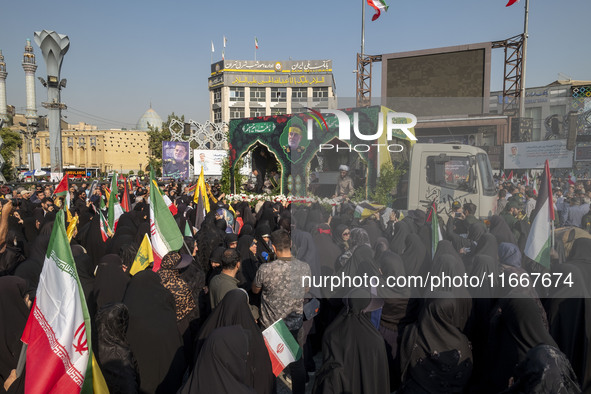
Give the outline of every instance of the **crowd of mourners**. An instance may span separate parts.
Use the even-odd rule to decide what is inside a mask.
[[[380,211],[359,218],[355,204],[345,200],[334,206],[261,201],[252,207],[247,201],[229,204],[214,183],[210,209],[202,223],[194,223],[199,216],[190,189],[175,182],[163,186],[180,231],[185,234],[182,249],[165,254],[156,273],[151,267],[130,276],[129,271],[144,235],[150,232],[148,188],[138,183],[128,191],[132,209],[121,216],[113,235],[103,242],[98,215],[107,184],[70,186],[70,211],[80,219],[70,245],[92,322],[92,348],[111,393],[274,393],[285,383],[296,393],[540,393],[591,393],[591,254],[589,202],[591,183],[583,181],[573,185],[557,180],[553,194],[558,226],[575,226],[556,240],[549,269],[523,256],[537,197],[532,187],[510,182],[499,183],[498,213],[483,221],[475,217],[475,204],[454,202],[446,218],[438,218],[442,238],[432,253],[432,210]],[[63,197],[54,197],[51,186],[20,187],[0,186],[2,207],[0,221],[0,391],[23,393],[25,373],[14,378],[22,344],[20,340],[37,288],[57,208],[64,209]],[[276,379],[262,331],[281,318],[303,351],[303,357],[292,363]],[[486,272],[492,285],[475,288],[444,286],[437,288],[383,286],[387,277],[467,274],[481,277]],[[365,287],[335,289],[302,287],[302,276],[374,276],[381,282]],[[500,274],[572,273],[573,286],[535,286],[531,282],[500,286]],[[121,184],[118,193],[127,193]]]

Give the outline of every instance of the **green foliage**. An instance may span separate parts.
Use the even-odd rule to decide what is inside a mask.
[[[357,202],[363,201],[367,199],[366,192],[366,187],[367,186],[363,185],[356,188],[355,189],[353,195],[350,199]]]
[[[226,157],[222,163],[222,174],[220,182],[222,192],[226,194],[231,193],[230,172],[231,168],[230,167],[229,161]],[[239,173],[244,163],[242,158],[236,162],[234,173],[234,179],[236,187],[235,192],[238,193],[240,192],[240,187],[243,183],[245,177]]]
[[[371,200],[383,205],[390,206],[394,201],[394,196],[398,183],[407,170],[402,166],[397,166],[395,169],[392,163],[386,163],[380,169],[380,175],[377,181],[376,188],[371,197]]]
[[[152,166],[158,176],[161,176],[162,156],[162,142],[167,141],[171,139],[171,134],[168,126],[173,119],[179,120],[179,121],[184,123],[185,119],[184,114],[180,117],[174,114],[174,112],[168,116],[166,122],[164,122],[161,130],[157,127],[149,126],[149,131],[147,132],[149,136],[149,146],[148,166]]]
[[[15,170],[12,161],[14,158],[16,151],[22,147],[23,141],[21,135],[17,132],[13,131],[8,128],[4,128],[0,130],[0,136],[2,137],[3,143],[0,153],[5,161],[4,166],[2,169],[2,173],[7,181],[14,181],[16,178]]]

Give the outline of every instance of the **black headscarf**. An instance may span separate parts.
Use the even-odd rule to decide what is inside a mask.
[[[21,338],[29,315],[29,310],[25,303],[24,299],[27,289],[27,283],[24,279],[13,276],[4,276],[0,278],[0,387],[4,386],[4,382],[9,376],[11,371],[16,368],[19,358],[22,346]],[[21,376],[17,381],[13,382],[9,392],[24,392],[24,376]]]
[[[249,332],[248,361],[248,378],[245,382],[249,387],[253,387],[257,393],[271,393],[273,387],[274,377],[268,352],[262,335],[249,309],[248,298],[247,294],[242,289],[236,289],[228,292],[220,303],[216,307],[203,325],[198,335],[197,344],[196,355],[200,355],[203,350],[203,346],[207,339],[217,328],[237,325]]]
[[[96,271],[96,275],[94,283],[94,295],[96,300],[97,310],[108,303],[118,303],[122,302],[126,289],[127,285],[130,280],[130,275],[122,270],[122,259],[117,254],[107,254],[101,259]]]
[[[480,238],[485,234],[487,233],[487,231],[486,227],[483,222],[478,221],[476,222],[471,224],[468,229],[468,234],[467,238],[476,243],[479,243]]]
[[[317,371],[313,391],[315,393],[390,393],[390,389],[387,356],[384,340],[372,324],[365,310],[370,304],[371,300],[367,291],[357,288],[350,296],[359,298],[348,298],[345,307],[326,330],[323,339],[323,366]]]
[[[341,249],[341,253],[343,253],[347,250],[349,249],[348,240],[346,242],[343,238],[342,235],[349,227],[344,224],[340,224],[335,227],[331,227],[333,228],[332,235],[334,243]]]
[[[127,338],[138,364],[141,384],[139,391],[153,393],[165,393],[176,392],[180,386],[186,363],[182,347],[183,343],[176,322],[175,305],[174,296],[161,284],[159,275],[149,270],[144,270],[133,276],[129,282],[123,301],[129,311],[129,326],[127,332]]]
[[[319,264],[321,275],[331,275],[334,271],[334,264],[342,252],[341,250],[334,241],[330,233],[330,228],[326,223],[317,227],[312,235],[314,243],[316,247],[316,260]],[[343,231],[347,228],[345,225]]]
[[[517,245],[517,241],[512,231],[509,227],[506,221],[499,216],[493,215],[490,219],[490,233],[494,235],[497,240],[497,243],[500,244],[504,242],[515,244]]]
[[[405,271],[407,275],[419,275],[421,272],[424,259],[426,254],[426,250],[417,234],[410,234],[406,237],[404,251],[401,256],[405,267]]]
[[[102,372],[110,392],[115,393],[129,393],[138,392],[139,386],[139,375],[137,362],[132,352],[128,342],[126,333],[129,325],[129,312],[127,307],[121,303],[109,303],[97,312],[95,319],[97,327],[98,345],[97,358],[101,366]]]
[[[427,300],[419,316],[417,323],[405,329],[402,340],[400,355],[402,375],[402,385],[398,393],[414,393],[418,392],[433,393],[458,393],[463,392],[471,376],[473,364],[472,353],[469,340],[462,332],[470,313],[470,301],[465,299],[455,299],[455,295],[450,292],[437,292],[432,294],[437,297]]]
[[[572,264],[576,265],[581,271],[585,279],[585,283],[591,283],[591,239],[585,238],[579,238],[574,241],[567,261]]]
[[[384,299],[384,305],[382,309],[381,324],[392,331],[397,331],[399,322],[405,315],[411,290],[410,287],[401,287],[395,286],[393,287],[385,287],[381,289],[380,294]],[[378,259],[378,264],[384,276],[399,277],[405,276],[405,271],[404,264],[400,256],[389,250],[385,250]]]
[[[543,312],[535,300],[530,298],[507,298],[499,301],[496,308],[496,312],[491,321],[489,340],[487,354],[487,372],[488,382],[483,383],[489,388],[490,392],[498,392],[507,388],[508,382],[513,373],[515,365],[524,360],[528,351],[537,345],[544,344],[557,347],[544,324]]]
[[[195,366],[191,375],[179,392],[180,394],[197,393],[257,393],[250,383],[248,355],[249,349],[249,332],[237,325],[233,326],[221,327],[213,331],[205,342],[199,355]]]
[[[565,356],[559,349],[549,345],[540,345],[533,348],[528,351],[524,360],[517,366],[513,375],[513,385],[506,390],[501,394],[576,394],[582,392],[576,380],[576,376],[568,360]]]
[[[244,288],[248,291],[251,287],[252,283],[255,279],[256,273],[260,264],[254,253],[250,251],[250,247],[254,241],[254,237],[250,235],[246,235],[239,238],[237,249],[239,253],[241,261],[240,269],[236,276],[239,281],[240,287]]]
[[[591,350],[589,346],[591,342],[591,298],[584,282],[584,278],[577,266],[570,264],[561,264],[553,267],[552,272],[562,274],[562,278],[570,278],[572,285],[561,284],[556,287],[551,285],[549,296],[545,303],[551,335],[570,362],[576,374],[579,378],[579,383],[584,391],[591,390]]]

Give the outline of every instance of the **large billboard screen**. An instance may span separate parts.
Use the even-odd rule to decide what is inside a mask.
[[[163,141],[162,152],[162,174],[164,178],[173,179],[185,180],[189,179],[189,142],[173,141]]]
[[[540,169],[544,168],[545,161],[548,160],[550,168],[571,168],[573,164],[573,152],[566,149],[566,140],[553,140],[549,141],[516,143],[506,143],[504,146],[504,169]]]
[[[419,116],[464,115],[483,114],[490,95],[490,65],[491,43],[482,43],[451,47],[382,55],[382,105],[400,111],[409,112]]]

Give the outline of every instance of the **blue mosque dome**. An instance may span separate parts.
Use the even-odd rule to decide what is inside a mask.
[[[148,125],[159,128],[161,131],[163,123],[162,119],[151,106],[142,116],[138,121],[136,126],[137,130],[144,131],[149,131]]]

